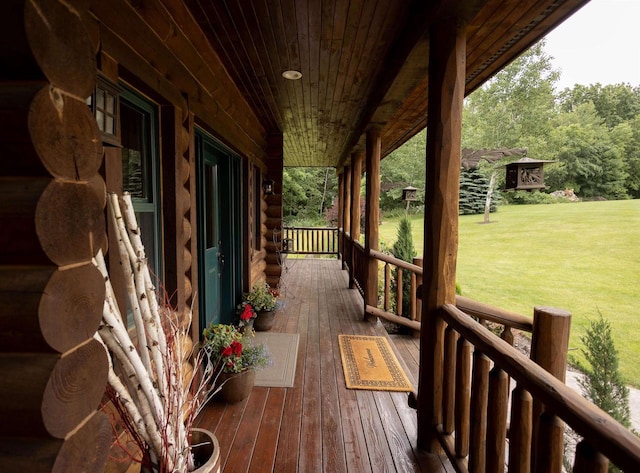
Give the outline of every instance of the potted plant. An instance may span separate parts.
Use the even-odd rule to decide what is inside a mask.
[[[243,304],[249,304],[257,314],[253,324],[253,328],[258,331],[263,331],[270,330],[275,320],[275,312],[278,306],[278,293],[276,289],[271,288],[267,282],[256,283],[252,288],[251,291],[243,295]]]
[[[232,403],[238,402],[246,398],[250,393],[255,381],[255,371],[269,365],[271,361],[267,348],[264,344],[257,345],[251,342],[252,331],[243,333],[236,326],[223,324],[210,324],[203,332],[203,346],[207,347],[207,351],[220,364],[222,373],[217,382],[220,394],[220,399]]]
[[[148,267],[130,196],[126,193],[121,200],[114,193],[108,197],[110,219],[117,230],[118,247],[111,251],[118,251],[127,287],[128,306],[136,327],[132,331],[127,324],[127,314],[120,313],[101,250],[93,261],[105,279],[106,295],[102,320],[95,338],[104,344],[110,364],[107,395],[118,415],[112,417],[116,433],[125,432],[140,451],[126,449],[126,455],[142,464],[143,471],[162,472],[218,472],[220,467],[218,442],[211,432],[193,427],[196,416],[215,392],[216,381],[222,369],[220,363],[211,357],[206,346],[194,351],[189,333],[191,311],[179,317],[171,308],[160,304]],[[117,435],[115,445],[125,448]],[[197,458],[200,452],[205,452],[205,458]],[[135,333],[135,340],[130,339],[130,333]]]

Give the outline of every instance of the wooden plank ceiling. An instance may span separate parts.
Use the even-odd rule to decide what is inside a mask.
[[[466,94],[473,91],[574,12],[588,0],[439,0],[186,0],[187,5],[216,50],[231,77],[268,131],[284,132],[284,166],[339,166],[349,160],[352,153],[363,151],[363,133],[371,126],[381,126],[383,157],[426,126],[427,95],[428,29],[442,14],[445,5],[450,11],[459,2],[470,20],[468,26]],[[300,80],[292,81],[282,78],[282,71],[297,70],[303,74]]]

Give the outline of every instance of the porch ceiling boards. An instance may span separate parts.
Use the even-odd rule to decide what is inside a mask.
[[[293,388],[254,387],[250,396],[240,403],[229,405],[213,401],[202,413],[199,424],[215,433],[220,443],[223,472],[303,472],[314,473],[333,472],[368,473],[381,471],[454,472],[446,457],[431,455],[417,449],[417,412],[407,406],[407,393],[358,390],[348,390],[345,383],[338,344],[338,334],[387,335],[381,324],[363,321],[362,301],[356,289],[348,289],[348,275],[336,259],[287,259],[280,290],[285,304],[272,331],[301,334]],[[409,335],[394,339],[395,353],[412,383],[417,387],[418,357],[418,341]]]
[[[428,29],[440,17],[460,7],[470,19],[468,26],[466,94],[470,93],[584,4],[588,0],[437,0],[377,0],[186,0],[187,5],[216,50],[231,76],[268,131],[281,131],[284,135],[284,166],[338,166],[348,161],[351,153],[363,151],[362,134],[372,125],[381,127],[383,157],[426,126],[427,95]],[[290,68],[302,72],[302,79],[294,81],[285,80],[281,74]]]

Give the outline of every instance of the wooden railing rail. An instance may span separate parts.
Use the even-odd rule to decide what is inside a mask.
[[[334,255],[338,255],[339,250],[338,239],[340,230],[336,227],[283,227],[282,240],[282,253],[295,254]]]
[[[531,333],[533,330],[533,322],[531,318],[517,313],[494,307],[490,305],[462,296],[456,296],[456,307],[468,315],[474,316],[480,319],[506,326],[515,329]]]
[[[560,472],[562,468],[562,453],[563,420],[584,439],[577,446],[574,461],[574,473],[597,471],[606,472],[607,458],[625,471],[640,471],[640,439],[606,413],[585,399],[543,368],[488,330],[452,304],[447,304],[437,314],[446,324],[445,332],[437,335],[436,343],[443,347],[441,360],[444,370],[430,370],[432,376],[439,372],[443,379],[434,379],[433,384],[442,386],[442,398],[432,398],[442,404],[435,407],[440,413],[433,417],[442,421],[433,427],[442,445],[457,471],[503,471],[507,463],[509,472]],[[509,393],[509,378],[515,382],[515,388]],[[509,452],[505,449],[509,438]]]
[[[383,318],[392,322],[407,326],[415,330],[419,330],[421,314],[419,287],[421,283],[423,271],[420,265],[409,263],[379,251],[371,250],[368,256],[376,259],[384,264],[384,287],[381,307],[366,306],[367,313]],[[483,321],[496,323],[503,326],[502,338],[512,343],[513,335],[510,329],[515,329],[531,333],[533,329],[533,323],[531,318],[523,315],[498,308],[461,296],[456,296],[456,306],[462,311]],[[403,273],[408,270],[411,274],[410,308],[403,307],[402,297],[403,289]],[[392,271],[395,266],[395,311],[391,312],[391,293]],[[416,257],[415,261],[421,263],[421,259]],[[408,312],[408,317],[402,316]]]

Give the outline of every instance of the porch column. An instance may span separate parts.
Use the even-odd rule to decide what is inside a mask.
[[[367,204],[365,210],[365,252],[368,256],[370,250],[379,250],[379,222],[380,174],[381,137],[379,129],[373,129],[367,132],[366,141],[366,192]],[[378,270],[378,263],[376,259],[368,257],[367,261],[365,285],[365,304],[372,306],[377,306]]]
[[[343,212],[344,226],[343,224],[342,247],[344,252],[343,263],[343,269],[351,269],[351,243],[347,241],[347,233],[351,238],[351,168],[350,165],[343,168],[344,182],[343,191],[344,195],[343,204]]]
[[[362,173],[362,156],[358,154],[354,153],[351,158],[351,231],[350,231],[353,242],[359,241],[360,235],[360,221],[361,217],[360,204],[360,192]]]
[[[418,446],[434,453],[442,451],[436,436],[436,426],[442,424],[442,391],[444,344],[444,322],[436,316],[438,310],[444,303],[455,303],[455,287],[458,240],[458,212],[461,139],[461,126],[465,79],[465,61],[466,53],[465,24],[457,16],[436,21],[430,33],[430,47],[427,135],[426,184],[424,234],[423,299],[418,404]]]

